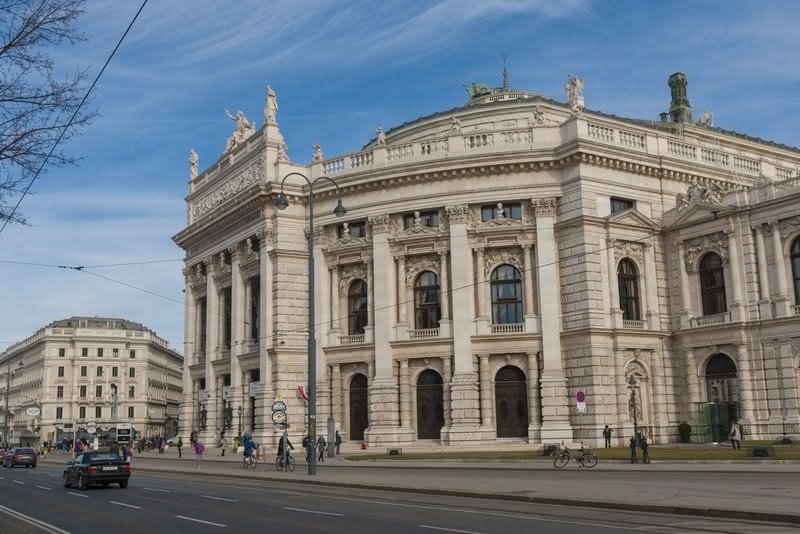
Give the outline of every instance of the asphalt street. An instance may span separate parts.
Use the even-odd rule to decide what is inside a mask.
[[[57,464],[41,464],[36,470],[21,468],[0,470],[0,532],[69,532],[77,534],[116,532],[217,532],[234,529],[265,532],[287,532],[291,531],[348,533],[352,532],[409,533],[571,533],[575,532],[595,534],[638,531],[671,534],[694,532],[766,534],[797,532],[797,527],[763,523],[715,520],[698,518],[541,505],[338,488],[324,488],[276,482],[241,480],[173,474],[134,472],[128,489],[93,487],[85,491],[63,488],[61,477],[64,468]],[[11,511],[45,523],[36,527],[7,512]],[[294,478],[307,475],[295,472],[284,476]]]

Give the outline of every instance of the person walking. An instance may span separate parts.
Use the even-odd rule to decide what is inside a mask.
[[[200,466],[204,451],[204,445],[198,439],[195,443],[195,447],[194,448],[196,457],[197,465],[198,469]]]
[[[306,461],[309,465],[312,460],[312,456],[314,452],[314,444],[310,442],[310,436],[306,435],[302,441],[302,446],[306,452]]]
[[[222,434],[219,441],[219,446],[221,450],[221,456],[225,457],[226,439],[224,435],[225,434]]]
[[[191,434],[190,435],[190,442],[193,447],[196,442],[197,440],[197,435],[198,435],[196,430],[192,430]]]
[[[337,457],[340,453],[340,447],[342,443],[342,439],[338,430],[335,433],[335,450]]]
[[[324,462],[324,457],[327,446],[327,442],[325,438],[320,434],[317,441],[317,448],[319,453],[318,458],[318,462]]]
[[[159,454],[163,455],[165,452],[166,446],[166,442],[165,438],[161,437],[159,444]]]
[[[741,450],[741,439],[742,435],[741,428],[737,421],[735,419],[732,423],[729,437],[734,450]]]
[[[636,452],[637,445],[637,441],[635,437],[631,437],[630,440],[631,459],[630,462],[632,464],[636,464],[637,462],[637,450]]]
[[[123,462],[127,463],[128,459],[128,450],[127,445],[123,444],[121,448],[121,454],[123,461]]]
[[[177,446],[178,454],[179,458],[182,458],[182,450],[183,444],[182,439],[180,436],[178,439]]]
[[[605,425],[605,427],[602,433],[602,434],[604,438],[605,448],[611,448],[611,438],[613,431],[608,425]]]

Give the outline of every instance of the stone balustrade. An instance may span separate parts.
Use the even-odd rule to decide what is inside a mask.
[[[641,320],[623,320],[623,329],[644,329],[645,321]]]
[[[797,316],[800,316],[800,305],[794,305],[793,308],[793,314]]]
[[[338,337],[339,344],[341,345],[360,344],[365,342],[365,334],[359,334],[355,335],[343,335]]]
[[[508,324],[492,324],[490,330],[492,334],[504,334],[525,333],[525,323],[510,323]]]
[[[731,318],[730,312],[718,313],[720,314],[708,315],[699,317],[695,317],[691,319],[691,327],[699,327],[716,325],[723,324],[730,322]]]
[[[418,339],[435,338],[440,336],[440,328],[428,328],[426,329],[413,329],[408,331],[410,339]]]

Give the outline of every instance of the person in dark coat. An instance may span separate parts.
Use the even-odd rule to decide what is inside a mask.
[[[177,447],[179,458],[182,458],[182,449],[183,445],[182,438],[180,437],[178,438]]]
[[[342,443],[342,439],[340,434],[338,430],[335,433],[335,449],[336,455],[340,455],[340,447]]]
[[[608,425],[605,425],[605,427],[602,433],[602,434],[604,438],[605,448],[610,448],[611,446],[611,439],[613,431]]]

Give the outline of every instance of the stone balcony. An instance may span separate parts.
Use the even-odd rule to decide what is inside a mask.
[[[506,324],[490,324],[490,334],[496,335],[499,334],[513,334],[524,333],[526,332],[525,323],[510,323]]]
[[[646,322],[642,320],[622,320],[622,329],[645,329]]]
[[[793,314],[796,316],[800,316],[800,305],[794,305],[792,308]]]
[[[440,328],[426,328],[424,329],[412,329],[408,330],[408,335],[409,339],[421,339],[436,338],[440,337]]]
[[[354,335],[342,335],[338,336],[338,345],[345,345],[360,344],[365,343],[365,338],[366,338],[365,334],[358,334]]]
[[[724,324],[731,322],[731,312],[725,312],[717,314],[698,317],[692,317],[690,321],[690,327],[694,328]]]

